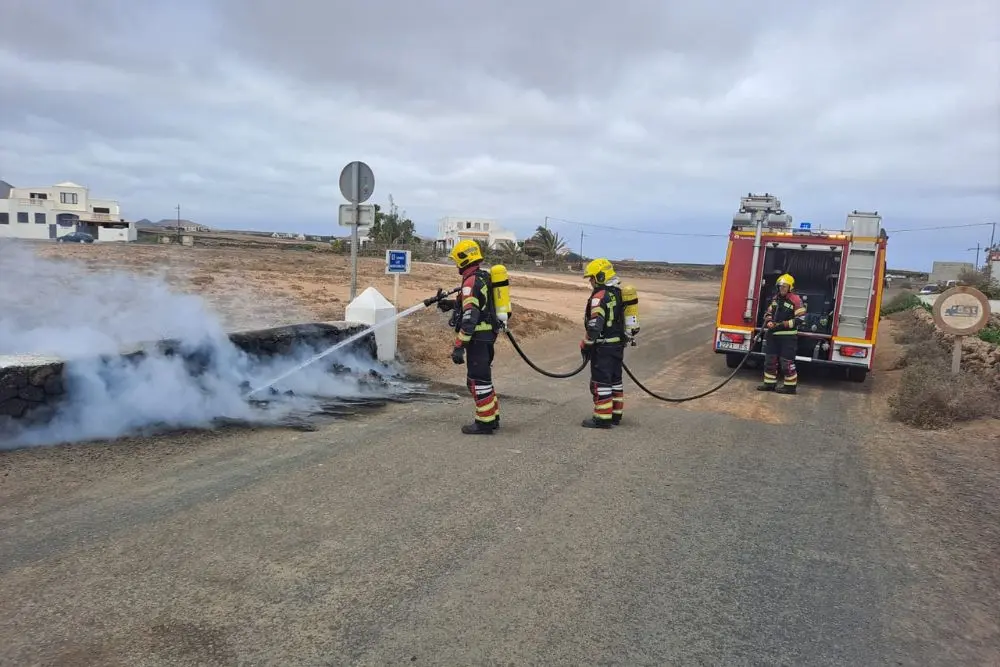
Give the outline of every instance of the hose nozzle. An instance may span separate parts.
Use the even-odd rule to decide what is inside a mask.
[[[446,297],[459,291],[460,288],[457,287],[447,292],[439,287],[435,296],[429,297],[423,300],[422,302],[425,307],[439,302]]]

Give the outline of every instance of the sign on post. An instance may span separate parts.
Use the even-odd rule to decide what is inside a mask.
[[[350,202],[354,204],[362,204],[370,199],[374,191],[375,185],[375,178],[372,170],[366,163],[359,161],[353,161],[344,167],[340,175],[339,184],[342,195]]]
[[[343,204],[339,208],[339,225],[344,226],[370,227],[374,224],[375,218],[375,209],[374,205],[365,205]]]
[[[394,283],[393,286],[393,305],[398,313],[399,308],[399,298],[400,276],[401,275],[410,273],[411,258],[411,251],[407,250],[390,250],[386,250],[386,274],[392,274]],[[394,325],[397,329],[397,338],[398,336],[398,322]]]
[[[398,275],[410,273],[410,263],[411,251],[407,250],[386,250],[386,273]]]
[[[372,170],[366,163],[359,161],[353,161],[346,165],[341,172],[339,183],[341,193],[353,206],[353,216],[349,216],[347,225],[352,227],[351,259],[352,269],[350,298],[353,302],[357,292],[357,263],[359,239],[358,229],[363,218],[360,205],[367,201],[372,196],[375,186],[375,178]],[[372,208],[372,219],[374,223],[374,208]],[[341,213],[341,224],[345,224],[343,220],[343,213]]]
[[[976,334],[988,324],[991,313],[989,300],[981,291],[968,286],[957,286],[944,291],[933,304],[932,312],[935,323],[941,331],[955,336],[951,372],[956,375],[960,370],[963,337]]]
[[[386,250],[386,274],[392,274],[394,278],[393,304],[398,310],[399,276],[410,273],[410,267],[411,251],[407,250]]]

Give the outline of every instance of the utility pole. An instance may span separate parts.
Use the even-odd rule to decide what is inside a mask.
[[[979,258],[981,250],[981,243],[977,242],[977,246],[974,248],[970,248],[966,250],[971,251],[975,250],[976,254],[975,265],[976,272],[979,270]]]
[[[992,228],[989,248],[987,249],[986,266],[987,281],[992,283],[992,263],[991,259],[994,251],[995,241],[996,221],[990,224]]]
[[[180,243],[181,231],[181,207],[179,203],[175,208],[177,212],[176,233],[178,243]]]
[[[583,249],[584,247],[584,239],[585,235],[583,230],[581,230],[580,235],[580,255],[581,265],[584,261]]]
[[[544,227],[547,231],[548,227],[548,221],[549,217],[547,216],[545,216],[544,221]]]

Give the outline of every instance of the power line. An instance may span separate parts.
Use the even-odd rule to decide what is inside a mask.
[[[664,236],[702,237],[726,238],[730,234],[688,233],[629,228],[591,223],[546,216],[545,221],[553,221],[593,228],[603,229],[613,231]],[[966,228],[992,226],[996,223],[990,222],[972,223],[910,228],[886,230],[889,234]]]
[[[939,230],[965,228],[991,226],[995,223],[990,222],[984,223],[975,223],[948,225],[902,229],[891,230],[887,230],[887,233],[892,234],[907,232],[913,232]]]
[[[700,237],[710,237],[727,238],[730,234],[688,233],[637,229],[583,222],[558,218],[550,216],[546,216],[545,220],[560,222],[577,225],[584,227],[603,229],[613,231],[643,234],[667,236]]]

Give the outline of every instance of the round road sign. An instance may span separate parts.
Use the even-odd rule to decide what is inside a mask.
[[[938,297],[932,309],[934,319],[937,326],[946,333],[959,336],[975,335],[988,324],[991,312],[989,301],[985,295],[977,289],[966,286],[957,286],[947,290]]]
[[[365,202],[372,196],[375,186],[375,178],[372,170],[366,163],[359,161],[353,161],[345,166],[341,173],[339,182],[341,194],[351,203],[358,204]]]

